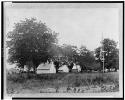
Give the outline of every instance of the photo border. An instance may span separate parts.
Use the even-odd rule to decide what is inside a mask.
[[[122,97],[124,98],[124,66],[123,68],[124,64],[124,1],[12,1],[12,3],[122,3],[123,5],[123,23],[122,27],[123,25],[123,29],[122,32],[123,30],[122,37],[123,35],[122,44],[122,49],[123,49],[121,53],[122,54],[123,54],[122,60],[123,64],[122,63],[123,72],[122,72],[123,74],[122,79],[123,77],[122,81],[123,79],[123,85],[122,83],[123,87],[122,85],[123,89],[123,94],[122,94],[123,96]],[[1,25],[1,34],[2,32],[1,36],[2,34],[1,39],[1,66],[4,66],[5,60],[4,58],[5,54],[4,49],[5,51],[5,33],[4,35],[5,31],[4,29],[5,25],[4,12],[4,2],[2,2],[1,5],[1,16],[2,14],[1,18],[1,22],[2,20]],[[5,71],[4,67],[1,67],[1,81],[2,79],[1,86],[1,96],[3,100],[4,97],[5,89],[4,82],[5,84],[4,80],[5,76]],[[24,97],[27,99],[31,99],[35,98],[33,99],[38,99],[39,97],[38,98],[34,97],[36,98],[32,97],[31,98],[29,97]],[[21,98],[19,99],[25,99],[21,97],[14,97],[12,98],[17,99]],[[60,98],[58,97],[42,97],[45,98]],[[73,97],[69,96],[71,97],[65,97],[68,98],[79,98],[77,97]],[[96,97],[91,97],[94,98],[98,98]],[[87,97],[83,97],[81,98],[85,98]],[[122,56],[120,55],[119,55],[120,57]],[[100,98],[99,96],[98,100]],[[40,98],[42,99],[41,96]],[[70,94],[72,94],[71,92]],[[61,98],[63,98],[62,96]],[[107,96],[106,98],[108,98]]]

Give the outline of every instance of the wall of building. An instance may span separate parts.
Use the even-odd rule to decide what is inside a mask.
[[[48,73],[50,73],[50,70],[40,70],[42,69],[39,70],[38,68],[37,73],[37,74]]]

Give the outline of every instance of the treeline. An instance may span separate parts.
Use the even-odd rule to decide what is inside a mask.
[[[18,22],[20,23],[16,23],[15,22],[13,31],[12,31],[6,34],[9,39],[7,42],[7,46],[9,49],[9,53],[8,51],[9,57],[7,61],[12,64],[17,63],[19,68],[23,68],[25,64],[32,64],[30,63],[31,61],[34,68],[34,72],[35,70],[41,62],[45,63],[47,60],[51,60],[56,61],[67,63],[73,62],[79,64],[81,67],[82,71],[87,70],[102,70],[102,62],[100,59],[100,53],[101,47],[96,48],[95,51],[91,51],[86,48],[85,46],[81,45],[80,49],[76,46],[66,44],[60,45],[58,43],[58,37],[59,33],[57,33],[48,28],[44,22],[43,24],[40,20],[39,22],[34,18],[30,18],[32,19],[26,19],[23,21]],[[114,68],[117,70],[119,67],[119,50],[115,47],[117,47],[117,43],[113,40],[111,40],[107,38],[106,40],[105,38],[103,42],[104,46],[104,51],[106,51],[105,55],[104,53],[105,61],[105,68],[109,69]]]

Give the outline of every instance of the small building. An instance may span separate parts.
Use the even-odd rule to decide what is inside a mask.
[[[42,63],[37,67],[37,74],[50,73],[56,73],[56,70],[54,66],[53,62],[49,63],[44,63],[46,64]]]
[[[58,70],[58,72],[62,73],[65,72],[69,72],[69,70],[67,66],[65,65],[61,66]]]

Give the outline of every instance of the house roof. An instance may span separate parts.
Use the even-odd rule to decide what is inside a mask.
[[[52,64],[53,63],[48,64],[48,63],[43,64],[45,63],[41,63],[37,68],[37,69],[42,70],[49,70],[51,68]]]

